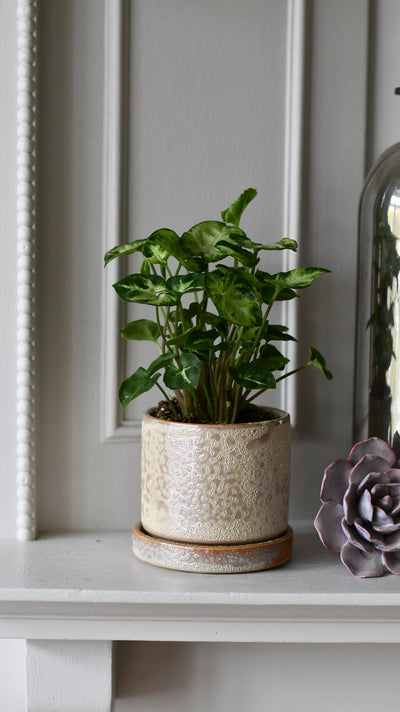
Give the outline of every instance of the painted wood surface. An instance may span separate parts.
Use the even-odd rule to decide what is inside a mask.
[[[112,698],[112,643],[96,641],[61,641],[35,640],[27,642],[27,697],[26,712],[50,712],[56,710],[60,712],[111,712]]]
[[[315,533],[299,526],[294,528],[294,550],[292,560],[278,568],[263,572],[218,576],[170,571],[143,563],[131,554],[131,537],[129,532],[112,533],[51,535],[25,544],[10,542],[0,542],[0,636],[36,639],[105,640],[181,640],[247,642],[400,642],[400,596],[398,576],[391,576],[376,580],[355,580],[340,562],[338,556],[323,549]]]
[[[396,709],[398,705],[398,692],[390,682],[398,673],[398,646],[381,646],[355,645],[345,648],[341,645],[280,645],[205,643],[138,643],[122,643],[117,658],[119,672],[117,676],[115,712],[132,712],[136,709],[142,712],[202,712],[206,710],[222,712],[241,712],[246,709],[257,710],[275,709],[284,712],[299,710],[310,712],[338,712],[338,695],[341,695],[343,709],[368,711],[382,708],[381,687],[370,683],[371,670],[378,668],[380,683],[385,686],[385,707]],[[349,661],[346,650],[352,661],[352,671],[349,675]]]

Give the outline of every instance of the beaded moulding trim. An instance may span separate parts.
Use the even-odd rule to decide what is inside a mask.
[[[17,425],[16,429],[17,445],[16,459],[17,509],[16,533],[19,540],[24,541],[34,539],[36,534],[35,463],[35,258],[36,210],[36,110],[37,88],[36,72],[37,68],[37,0],[18,0],[16,9],[17,25],[17,176],[17,314],[16,374],[17,378]]]

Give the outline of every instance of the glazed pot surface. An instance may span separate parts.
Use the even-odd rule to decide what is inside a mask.
[[[288,414],[278,409],[268,409],[268,420],[251,423],[229,425],[221,424],[210,425],[179,423],[157,419],[146,413],[142,423],[142,526],[150,535],[172,540],[197,543],[246,543],[273,539],[287,530],[290,468],[290,422]]]

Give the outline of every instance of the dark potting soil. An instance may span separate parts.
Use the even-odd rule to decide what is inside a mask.
[[[182,412],[178,400],[174,398],[172,401],[173,409],[169,402],[165,400],[158,402],[157,406],[149,410],[149,414],[154,417],[165,420],[176,422],[181,422],[199,424],[203,424],[207,422],[205,420],[197,419],[193,416],[185,416]],[[254,405],[250,405],[241,412],[240,412],[235,422],[239,423],[260,422],[268,419],[268,413]]]

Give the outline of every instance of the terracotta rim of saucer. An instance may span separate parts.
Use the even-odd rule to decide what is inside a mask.
[[[142,561],[160,567],[182,571],[204,573],[244,573],[269,569],[287,562],[292,557],[293,533],[291,526],[279,537],[265,541],[247,544],[205,544],[179,542],[154,536],[145,531],[140,521],[133,527],[132,542],[133,553]]]

